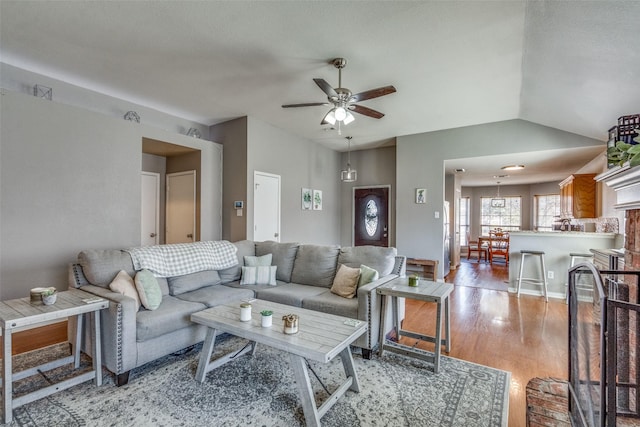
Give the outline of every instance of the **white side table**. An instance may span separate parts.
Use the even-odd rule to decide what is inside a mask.
[[[0,302],[0,323],[3,339],[2,373],[2,390],[3,422],[9,424],[13,418],[13,409],[83,382],[94,379],[97,386],[102,385],[100,330],[100,320],[99,311],[108,307],[108,301],[86,292],[74,288],[63,292],[58,292],[56,304],[50,306],[31,304],[29,297]],[[18,372],[12,372],[12,334],[15,329],[23,330],[38,327],[44,322],[66,318],[72,316],[77,316],[77,325],[73,355]],[[83,315],[93,313],[94,329],[91,337],[93,350],[93,370],[13,399],[12,383],[17,380],[34,375],[41,371],[46,371],[74,362],[74,368],[78,368],[80,364],[80,348],[83,326]]]
[[[451,344],[450,333],[450,320],[449,297],[454,288],[453,284],[420,280],[418,287],[409,287],[407,278],[396,278],[375,289],[382,299],[382,308],[379,347],[379,356],[382,356],[385,350],[426,360],[434,363],[434,372],[438,374],[441,351],[441,346],[445,344],[445,351],[449,353]],[[437,303],[435,337],[406,330],[400,328],[398,301],[398,297],[430,302]],[[386,332],[384,328],[389,297],[392,301],[393,327],[397,338],[404,336],[435,343],[435,355],[431,356],[400,343],[387,343],[385,336]],[[445,338],[441,338],[442,320],[442,308],[444,304]]]

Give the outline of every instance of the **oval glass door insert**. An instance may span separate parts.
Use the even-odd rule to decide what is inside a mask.
[[[365,217],[366,231],[368,235],[372,237],[375,235],[378,228],[379,217],[378,214],[378,207],[375,201],[372,199],[367,202],[365,212]]]

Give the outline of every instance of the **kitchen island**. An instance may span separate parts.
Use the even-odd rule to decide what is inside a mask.
[[[623,246],[623,236],[615,233],[577,232],[572,231],[568,232],[558,231],[547,232],[525,231],[511,231],[510,235],[509,266],[509,291],[515,293],[521,258],[519,250],[533,250],[545,252],[545,261],[548,277],[547,279],[549,298],[564,298],[570,263],[569,253],[590,253],[590,249],[609,249]],[[531,258],[526,260],[523,277],[538,277],[541,273],[538,259]],[[521,294],[542,295],[542,287],[530,283],[522,282]]]

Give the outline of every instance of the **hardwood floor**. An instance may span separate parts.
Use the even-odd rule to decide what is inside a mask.
[[[472,262],[462,262],[459,270],[454,270],[445,280],[456,285],[451,297],[451,320],[452,348],[450,353],[442,353],[449,356],[511,372],[509,425],[514,427],[525,426],[526,406],[525,391],[528,381],[535,377],[548,377],[567,378],[567,307],[562,300],[551,300],[545,304],[543,298],[523,295],[519,299],[505,291],[508,269],[503,265]],[[66,340],[66,322],[15,334],[13,342],[15,354]],[[435,322],[435,304],[408,300],[404,328],[433,335]],[[421,342],[416,345],[422,349],[433,350],[433,344]],[[414,340],[402,338],[403,342],[413,345]]]
[[[567,378],[567,307],[563,300],[551,300],[546,304],[543,298],[522,295],[519,299],[505,291],[493,290],[505,282],[508,273],[505,267],[494,264],[495,276],[490,274],[492,269],[483,264],[465,262],[445,279],[456,286],[451,296],[451,319],[452,347],[449,356],[511,372],[509,426],[526,426],[526,385],[532,377],[548,377]],[[435,328],[435,304],[407,300],[404,328],[433,335]],[[433,344],[421,342],[416,346],[428,350],[433,350]],[[403,337],[401,342],[413,345],[415,340]]]

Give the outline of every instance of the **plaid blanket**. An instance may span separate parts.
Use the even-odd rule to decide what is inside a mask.
[[[135,270],[147,269],[157,276],[162,277],[174,277],[206,270],[218,270],[228,268],[238,264],[236,255],[237,247],[228,241],[205,241],[199,242],[161,245],[130,248],[126,250],[131,256]]]

